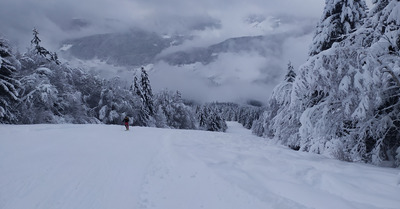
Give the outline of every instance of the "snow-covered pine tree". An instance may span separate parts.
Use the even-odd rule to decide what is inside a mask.
[[[62,64],[61,63],[58,58],[58,56],[56,52],[52,53],[50,53],[50,61],[52,61],[58,65]]]
[[[330,48],[335,42],[337,43],[345,39],[348,33],[352,32],[363,24],[363,20],[366,16],[367,7],[364,0],[326,0],[325,8],[321,19],[317,26],[316,31],[310,50],[309,55],[315,55],[321,52]]]
[[[65,65],[58,65],[54,62],[52,65],[52,71],[54,71],[54,77],[51,78],[51,82],[53,82],[62,98],[63,99],[58,101],[57,105],[66,122],[71,123],[100,123],[95,109],[99,106],[98,105],[102,88],[102,80],[88,73],[83,69],[77,68],[71,68]]]
[[[372,0],[373,4],[374,2],[374,6],[370,11],[369,16],[371,17],[370,20],[373,25],[372,26],[375,31],[379,34],[383,34],[385,30],[385,26],[381,24],[385,24],[384,17],[382,14],[382,10],[388,5],[390,0]]]
[[[373,13],[373,15],[377,13],[378,12],[382,11],[382,10],[390,3],[388,2],[392,0],[372,0],[372,2],[374,5],[374,6],[370,11],[372,15]]]
[[[260,107],[256,107],[248,105],[243,105],[239,107],[238,116],[238,122],[242,124],[245,128],[249,129],[253,126],[253,122],[259,119],[260,116],[263,111]]]
[[[227,126],[226,121],[222,118],[220,113],[217,110],[216,106],[213,104],[206,104],[199,108],[198,107],[197,112],[196,114],[198,118],[200,129],[203,129],[209,131],[213,131],[224,132],[227,130]]]
[[[400,67],[399,61],[400,55],[399,51],[400,31],[400,2],[389,0],[387,1],[377,1],[370,15],[370,19],[366,28],[375,31],[369,35],[373,41],[370,45],[369,51],[363,56],[366,67],[375,74],[380,75],[379,79],[374,80],[375,85],[379,88],[373,88],[379,91],[379,103],[376,104],[374,111],[374,116],[370,118],[368,122],[363,124],[361,135],[365,138],[357,140],[357,145],[361,144],[365,153],[364,155],[366,160],[375,164],[380,164],[385,161],[393,162],[400,167],[400,156],[398,152],[400,145],[400,132],[398,131],[400,127],[400,102],[400,81],[399,83]]]
[[[149,78],[147,73],[143,66],[141,69],[141,80],[140,85],[141,83],[141,88],[143,96],[144,103],[146,108],[149,112],[150,116],[154,116],[154,106],[152,89],[151,87]]]
[[[275,87],[269,100],[267,109],[260,118],[259,121],[263,123],[263,128],[258,127],[259,130],[263,130],[263,133],[255,133],[258,135],[263,135],[270,138],[274,138],[281,143],[289,146],[294,149],[298,149],[298,135],[297,133],[300,126],[299,120],[294,115],[299,113],[297,113],[294,108],[298,108],[290,106],[291,101],[292,87],[293,83],[296,78],[296,74],[293,67],[289,61],[288,65],[287,72],[283,81]],[[252,128],[254,133],[257,125]]]
[[[208,114],[207,110],[205,110],[205,106],[197,106],[196,109],[196,116],[199,123],[199,127],[203,128],[206,127],[207,122]]]
[[[60,65],[54,60],[50,61],[49,59],[38,53],[34,49],[28,51],[19,57],[19,61],[21,64],[21,68],[18,72],[18,77],[22,85],[19,92],[21,96],[20,102],[15,108],[19,110],[19,122],[27,124],[36,123],[99,123],[97,110],[100,97],[100,92],[103,84],[101,80],[79,68],[72,68],[67,65]],[[36,33],[32,42],[32,46],[41,42]]]
[[[294,82],[296,75],[295,71],[294,73],[294,68],[291,62],[289,61],[287,69],[288,71],[286,75],[285,76],[285,81],[289,83],[290,83]]]
[[[132,89],[134,93],[135,94],[140,98],[141,98],[142,101],[144,101],[142,90],[140,85],[139,85],[137,76],[136,75],[134,76],[133,89]]]
[[[135,96],[128,87],[126,89],[124,86],[125,83],[118,76],[104,83],[101,93],[99,104],[97,110],[99,113],[99,118],[103,123],[110,124],[121,124],[122,119],[126,116],[130,117],[133,125],[142,126],[148,126],[148,118],[144,118],[141,104],[139,97]]]
[[[62,64],[61,63],[58,59],[58,56],[56,52],[53,53],[49,51],[40,45],[41,39],[38,37],[39,33],[37,29],[35,27],[33,30],[33,38],[31,41],[31,43],[36,54],[40,55],[45,58],[49,61],[51,61],[57,64],[58,65]]]
[[[31,44],[32,44],[36,53],[44,57],[50,55],[50,52],[46,49],[40,45],[41,39],[38,37],[39,33],[37,29],[35,27],[33,30],[33,39],[31,40]]]
[[[163,110],[161,106],[156,106],[158,105],[154,106],[157,107],[155,117],[154,115],[155,122],[155,126],[158,128],[169,128],[167,124],[168,124],[166,115],[165,115]]]
[[[211,111],[211,112],[208,119],[209,123],[207,129],[209,131],[214,131],[225,132],[227,129],[227,125],[225,121],[216,111]]]
[[[41,40],[38,36],[39,34],[38,30],[35,28],[31,31],[33,31],[33,40],[32,38],[31,43],[37,51],[38,52],[39,52],[38,48],[40,48],[40,44]]]
[[[322,51],[309,58],[307,62],[301,67],[293,85],[291,101],[288,115],[295,115],[290,120],[300,120],[300,126],[298,133],[300,137],[299,144],[301,150],[319,153],[331,154],[336,157],[343,160],[361,161],[379,164],[385,161],[400,164],[398,159],[399,135],[399,100],[399,86],[398,77],[400,70],[398,55],[398,46],[393,44],[397,41],[399,36],[400,2],[395,0],[389,2],[384,8],[374,9],[375,14],[371,14],[365,21],[364,25],[347,34],[345,39],[338,44],[332,45],[330,50]],[[386,5],[383,0],[378,6]]]
[[[165,117],[166,121],[164,126],[180,129],[196,129],[196,121],[194,115],[192,111],[189,107],[184,104],[180,94],[180,92],[173,93],[169,91],[165,90],[157,94],[155,98],[155,107],[158,107],[158,111],[155,113],[155,117],[161,119]],[[160,121],[156,121],[157,123]]]
[[[21,98],[21,102],[18,107],[21,113],[20,118],[20,122],[24,124],[51,123],[57,123],[62,117],[58,110],[59,92],[50,80],[53,75],[53,71],[46,67],[40,67],[26,70],[24,66],[22,70],[24,72],[32,72],[29,74],[23,75],[21,79],[22,87],[20,92]]]
[[[154,110],[153,94],[147,72],[145,71],[143,67],[141,69],[140,81],[137,76],[137,75],[134,76],[133,89],[131,88],[136,96],[140,99],[140,106],[139,115],[138,115],[141,122],[140,123],[141,126],[155,126],[154,118],[153,117],[155,113]]]
[[[17,102],[19,100],[18,96],[18,89],[21,83],[15,79],[14,75],[17,69],[15,65],[16,60],[14,56],[11,52],[11,49],[7,40],[0,36],[0,123],[10,123],[15,122],[17,118],[16,113],[14,106]]]
[[[346,80],[346,75],[351,77],[355,75],[359,66],[357,60],[358,55],[356,51],[348,46],[343,47],[344,41],[363,24],[367,8],[364,0],[359,0],[355,1],[351,0],[326,0],[326,6],[312,43],[310,53],[310,57],[306,64],[301,67],[297,78],[293,84],[292,96],[290,107],[291,113],[284,115],[289,117],[279,123],[283,123],[289,119],[300,125],[299,130],[300,141],[296,140],[301,150],[319,153],[323,153],[330,147],[324,146],[330,141],[337,138],[344,132],[346,120],[351,120],[350,115],[351,109],[348,102],[352,99],[341,100],[352,95],[352,93],[345,94],[339,90],[340,84]],[[333,44],[336,42],[341,44],[341,46]],[[332,47],[331,51],[326,51]]]

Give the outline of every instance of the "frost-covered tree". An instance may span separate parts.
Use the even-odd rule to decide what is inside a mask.
[[[59,65],[62,63],[58,60],[58,56],[56,52],[53,53],[49,51],[45,48],[40,45],[41,41],[42,40],[38,37],[39,33],[37,29],[35,27],[33,30],[33,38],[31,41],[32,46],[35,53],[47,59],[48,60],[53,62]]]
[[[95,123],[120,124],[125,115],[131,119],[132,125],[192,129],[197,129],[197,122],[192,109],[183,103],[180,93],[162,92],[154,98],[147,73],[143,70],[139,81],[135,76],[134,83],[130,89],[126,88],[127,83],[117,77],[109,80],[102,80],[80,68],[72,68],[65,64],[58,63],[39,53],[34,49],[15,57],[10,50],[6,41],[1,38],[0,45],[1,64],[0,79],[0,97],[1,123],[20,123],[24,124],[41,123]],[[35,29],[32,45],[40,47],[40,40]]]
[[[275,137],[282,143],[294,148],[298,147],[298,135],[293,133],[295,133],[298,131],[299,123],[293,115],[295,111],[291,110],[290,108],[292,89],[292,85],[296,78],[296,74],[293,67],[289,61],[288,66],[287,73],[285,76],[284,81],[277,85],[274,89],[272,93],[266,109],[267,109],[252,128],[253,132],[254,133],[260,136],[265,136],[271,138]],[[263,131],[262,133],[259,131]]]
[[[290,83],[294,82],[296,75],[295,71],[294,73],[294,68],[291,62],[289,61],[287,69],[288,71],[286,75],[285,76],[285,81],[289,83]]]
[[[35,28],[31,31],[33,31],[33,40],[32,38],[31,43],[37,51],[38,54],[41,51],[37,49],[41,48],[40,47],[40,44],[41,40],[38,36],[39,34],[38,30]]]
[[[20,122],[25,124],[40,123],[56,123],[60,120],[62,120],[62,117],[59,111],[58,105],[60,100],[57,88],[51,83],[50,77],[53,76],[53,71],[46,67],[39,67],[35,69],[34,68],[32,73],[24,76],[21,79],[22,87],[20,92],[21,98],[21,102],[18,106],[21,114],[20,117]]]
[[[215,105],[211,104],[206,104],[202,106],[198,108],[197,107],[196,113],[199,123],[200,129],[203,129],[209,131],[213,131],[224,132],[227,130],[227,126],[226,122],[222,117]]]
[[[55,78],[51,79],[58,90],[62,100],[58,104],[61,108],[60,112],[61,112],[67,122],[76,123],[100,123],[96,109],[98,109],[98,105],[100,98],[103,83],[102,80],[92,75],[87,73],[82,69],[63,66],[53,65],[53,70],[55,73]]]
[[[33,39],[31,40],[31,44],[32,44],[36,53],[44,57],[50,55],[50,52],[46,49],[40,45],[41,41],[42,40],[38,37],[39,33],[37,29],[35,27],[33,30]]]
[[[369,16],[371,16],[371,22],[373,23],[373,27],[377,32],[381,34],[384,33],[385,29],[385,20],[383,19],[387,18],[382,13],[382,12],[388,4],[389,4],[390,0],[373,0],[374,6],[370,11]]]
[[[129,89],[124,87],[124,83],[118,76],[106,82],[101,92],[99,104],[97,109],[99,112],[99,118],[103,123],[112,124],[121,124],[122,119],[126,116],[128,116],[133,125],[142,126],[148,126],[148,118],[144,118],[143,113],[141,110],[141,103],[139,98],[133,94]]]
[[[16,59],[12,53],[8,41],[0,36],[0,123],[10,123],[15,122],[17,118],[16,113],[14,106],[19,100],[18,96],[18,89],[21,83],[15,79],[14,76],[17,70],[16,63]]]
[[[325,8],[322,16],[320,21],[317,26],[316,31],[309,53],[311,56],[319,53],[330,48],[336,41],[336,43],[340,42],[346,38],[348,34],[355,30],[363,24],[363,19],[367,16],[366,12],[367,8],[366,4],[364,0],[326,0]]]
[[[67,65],[61,65],[37,53],[33,50],[30,50],[19,56],[19,60],[21,67],[17,74],[21,84],[19,92],[21,99],[19,103],[15,108],[21,113],[18,115],[19,123],[100,123],[96,109],[100,99],[100,93],[102,84],[100,80],[78,68],[72,68]]]
[[[155,106],[159,110],[155,113],[156,117],[161,119],[165,118],[165,124],[161,124],[160,121],[156,120],[160,127],[167,127],[179,129],[196,129],[196,120],[192,109],[184,104],[179,92],[173,93],[169,91],[165,90],[157,94],[155,98]]]
[[[208,118],[208,122],[206,130],[210,131],[214,131],[225,132],[227,129],[227,125],[225,121],[217,112],[213,111],[211,111]]]
[[[400,1],[376,1],[376,5],[370,14],[357,26],[347,31],[338,43],[329,45],[329,50],[314,50],[308,60],[299,70],[296,77],[288,90],[290,95],[280,95],[278,88],[285,85],[279,84],[274,92],[275,105],[282,104],[275,115],[264,113],[264,118],[272,118],[272,126],[270,123],[264,130],[264,136],[268,136],[268,131],[274,134],[274,138],[283,144],[304,151],[330,155],[342,160],[355,161],[361,161],[376,164],[400,165],[399,152],[400,140],[400,113],[400,84],[399,80],[400,70],[398,47],[400,18]],[[316,38],[320,34],[323,38],[330,37],[331,26],[325,25],[323,29],[318,29]],[[329,16],[336,13],[326,11],[323,17]],[[281,104],[282,98],[291,98]],[[270,105],[268,111],[273,112],[274,108]],[[333,3],[341,3],[338,1],[326,1]],[[331,4],[329,8],[339,8]],[[351,1],[342,1],[342,7],[345,3]],[[343,11],[341,10],[327,10],[331,11]]]
[[[141,102],[141,108],[144,120],[153,120],[152,116],[153,117],[155,113],[154,108],[153,94],[148,75],[144,68],[142,66],[141,71],[140,80],[138,80],[137,76],[134,77],[133,90],[134,94],[135,94],[140,98]]]
[[[399,130],[400,126],[399,122],[400,118],[400,104],[399,100],[400,86],[399,78],[400,72],[399,60],[400,56],[399,52],[400,32],[400,1],[377,1],[368,25],[366,27],[371,27],[376,32],[372,33],[374,42],[371,44],[370,53],[366,54],[364,58],[369,67],[382,75],[380,82],[380,89],[380,102],[374,112],[374,118],[372,118],[362,127],[367,130],[365,137],[369,139],[367,145],[373,144],[373,146],[365,146],[368,159],[374,163],[379,164],[384,161],[394,161],[399,167],[400,160],[398,153],[400,145],[400,134]]]
[[[223,102],[216,102],[204,104],[203,106],[197,106],[196,109],[197,117],[201,128],[202,127],[206,127],[208,123],[207,119],[213,111],[216,114],[219,121],[219,117],[224,121],[236,121],[242,124],[245,128],[249,129],[253,126],[253,122],[258,119],[264,110],[259,103],[255,101],[248,102],[257,106],[246,104],[239,104]]]
[[[144,101],[142,90],[141,86],[139,84],[137,76],[134,76],[134,80],[132,86],[134,87],[132,88],[131,86],[132,91],[133,89],[134,94],[135,94]]]
[[[153,116],[154,114],[154,109],[153,94],[152,89],[150,83],[149,77],[145,69],[142,66],[141,71],[141,88],[143,96],[144,103],[149,112],[150,116]]]

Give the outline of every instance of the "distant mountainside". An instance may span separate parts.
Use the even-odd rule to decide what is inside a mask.
[[[115,33],[94,35],[76,39],[67,40],[62,43],[62,53],[66,56],[72,56],[84,60],[88,60],[96,58],[111,64],[125,66],[138,66],[152,63],[157,55],[163,50],[171,46],[179,44],[183,41],[183,37],[178,36],[174,37],[163,37],[155,33],[152,33],[140,30],[132,30],[125,33]]]
[[[278,56],[282,51],[281,47],[285,37],[280,35],[259,36],[231,38],[219,43],[209,46],[193,48],[183,51],[178,51],[171,53],[160,55],[161,52],[169,47],[181,44],[187,37],[178,36],[174,37],[163,37],[158,34],[135,30],[127,33],[103,34],[84,37],[63,42],[63,54],[84,60],[88,60],[96,58],[111,64],[123,66],[137,66],[149,64],[159,61],[164,61],[171,65],[180,65],[200,62],[204,64],[208,64],[214,61],[220,53],[224,53],[255,52],[263,56]]]
[[[184,35],[166,36],[136,28],[123,33],[113,33],[93,35],[64,41],[61,50],[63,57],[70,58],[76,58],[82,60],[88,60],[97,59],[113,65],[135,67],[149,64],[153,64],[159,61],[164,61],[170,65],[182,65],[196,63],[208,64],[216,60],[221,53],[255,53],[264,57],[279,58],[282,56],[283,46],[288,39],[302,36],[306,34],[310,34],[314,29],[315,25],[313,19],[302,18],[298,18],[291,16],[279,16],[275,18],[267,18],[263,16],[253,15],[244,20],[249,26],[246,30],[252,30],[259,31],[255,34],[265,33],[270,35],[233,37],[218,43],[196,47],[186,47],[180,50],[178,46],[193,39],[193,37]],[[74,20],[73,25],[80,26],[86,22],[79,20]],[[280,30],[282,24],[284,29]]]
[[[206,47],[198,48],[193,48],[189,50],[176,52],[160,57],[159,60],[163,60],[172,65],[176,65],[191,64],[196,62],[200,62],[203,64],[208,64],[212,62],[217,59],[219,54],[224,53],[237,53],[246,52],[250,53],[253,52],[265,57],[278,56],[281,54],[283,41],[285,40],[285,37],[277,35],[271,35],[267,36],[257,36],[245,37],[231,38],[224,41],[223,42]]]

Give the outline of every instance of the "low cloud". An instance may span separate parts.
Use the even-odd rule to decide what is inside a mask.
[[[228,101],[243,102],[251,99],[255,99],[265,102],[270,94],[270,90],[275,86],[280,79],[281,75],[281,70],[279,61],[272,59],[268,59],[260,55],[248,53],[243,54],[239,53],[225,53],[220,55],[216,61],[206,65],[199,63],[181,66],[171,66],[163,62],[154,65],[150,71],[150,77],[152,81],[153,88],[158,91],[166,88],[181,91],[184,97],[196,100],[205,101]]]
[[[59,0],[47,1],[25,0],[1,0],[0,5],[0,24],[1,32],[14,42],[24,47],[29,44],[33,27],[38,27],[43,43],[55,47],[63,39],[93,34],[121,31],[134,27],[138,27],[161,33],[191,33],[208,38],[208,32],[212,32],[212,38],[221,40],[230,37],[247,35],[252,32],[243,23],[245,18],[253,15],[260,15],[266,18],[283,14],[290,14],[294,16],[310,17],[314,18],[319,17],[322,12],[323,4],[322,0],[252,0],[248,1],[234,0],[208,0],[200,1],[190,0],[186,1],[176,0],[91,0],[79,1],[73,0],[67,1]],[[76,27],[78,23],[81,23],[80,27]]]

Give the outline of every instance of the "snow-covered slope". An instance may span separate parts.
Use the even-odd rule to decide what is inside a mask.
[[[235,123],[229,123],[228,133],[146,128],[133,127],[130,131],[123,131],[123,126],[91,125],[28,125],[20,126],[0,125],[0,209],[48,209],[59,208],[89,209],[132,208],[193,209],[201,208],[214,209],[236,209],[250,208],[254,209],[307,208],[357,209],[400,208],[400,199],[399,170],[360,164],[339,162],[319,155],[297,152],[278,146],[268,145],[264,139],[253,136],[246,130]]]

